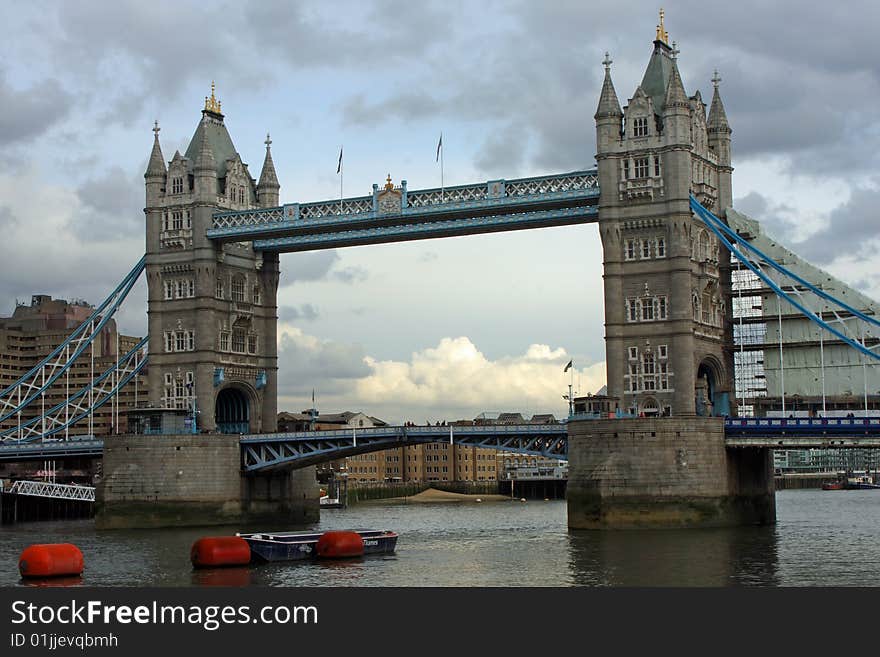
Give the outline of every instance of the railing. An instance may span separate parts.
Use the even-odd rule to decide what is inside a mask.
[[[59,499],[76,500],[95,502],[95,487],[31,481],[15,481],[9,489],[4,491],[11,494]]]
[[[406,215],[441,209],[453,210],[485,207],[489,205],[504,206],[531,199],[550,200],[599,195],[598,175],[596,169],[554,175],[508,180],[497,180],[457,186],[408,191],[404,186],[397,189],[406,201],[401,212]],[[210,236],[229,237],[238,233],[245,233],[249,229],[277,225],[279,229],[285,226],[319,225],[345,217],[372,217],[376,215],[376,199],[381,190],[375,186],[373,195],[234,212],[220,212],[213,215]],[[215,236],[211,231],[219,231]]]
[[[853,435],[874,434],[880,433],[880,417],[815,418],[725,418],[725,433],[729,436],[733,435],[806,434],[814,435],[819,434]]]

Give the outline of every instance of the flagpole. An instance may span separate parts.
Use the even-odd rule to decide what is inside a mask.
[[[341,146],[340,151],[339,167],[340,179],[340,209],[339,214],[342,215],[343,211],[343,197],[344,199],[343,190],[344,171],[343,158],[343,146]]]
[[[445,190],[444,181],[443,147],[442,146],[442,133],[441,131],[440,146],[440,152],[441,174],[441,204],[444,203],[444,194]]]

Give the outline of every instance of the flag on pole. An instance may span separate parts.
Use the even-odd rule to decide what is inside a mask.
[[[343,158],[343,149],[341,146],[338,161],[337,173],[338,175],[341,171]]]
[[[439,160],[442,147],[442,132],[441,132],[437,147],[436,156],[435,162]]]
[[[571,359],[568,364],[566,366],[564,370],[564,373],[568,371],[572,366],[573,365],[573,361]]]

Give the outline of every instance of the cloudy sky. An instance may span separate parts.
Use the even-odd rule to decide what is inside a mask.
[[[365,195],[389,173],[413,189],[440,185],[435,144],[443,132],[446,185],[551,173],[594,167],[594,121],[606,49],[613,58],[612,76],[622,103],[632,96],[650,56],[659,5],[623,0],[607,7],[580,1],[303,2],[262,0],[254,3],[6,0],[0,56],[0,315],[35,292],[99,302],[143,253],[143,177],[157,119],[165,158],[188,145],[213,79],[234,143],[256,178],[263,159],[265,134],[269,130],[284,203],[338,197],[337,155],[345,144],[345,195]],[[595,225],[282,255],[279,408],[296,411],[307,407],[314,387],[321,411],[362,410],[390,421],[470,418],[481,411],[566,412],[564,364],[574,359],[576,389],[591,393],[604,383],[601,249]],[[880,6],[867,0],[829,3],[814,11],[802,2],[665,2],[667,31],[681,51],[679,64],[687,92],[710,97],[712,72],[717,68],[733,135],[735,206],[758,219],[783,243],[875,298],[880,298],[880,275],[875,258],[880,237],[880,61],[875,55]],[[147,323],[143,291],[128,303],[121,325],[126,332],[141,335]]]

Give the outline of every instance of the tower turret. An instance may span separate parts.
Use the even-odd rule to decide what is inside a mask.
[[[267,132],[266,145],[266,153],[262,169],[257,187],[257,192],[258,202],[261,207],[273,207],[279,205],[279,195],[280,185],[278,181],[271,153],[271,139]]]
[[[155,206],[159,201],[164,191],[166,177],[167,171],[158,136],[160,129],[156,120],[153,127],[154,137],[154,141],[147,169],[144,175],[146,188],[146,206],[149,207]]]
[[[216,161],[208,137],[207,131],[203,129],[201,137],[198,154],[194,164],[195,191],[202,199],[215,202],[218,190],[217,181]]]
[[[594,118],[596,122],[597,132],[597,150],[600,154],[606,151],[620,139],[621,125],[623,114],[613,83],[610,72],[612,61],[607,51],[603,63],[605,70],[605,75],[598,105]]]
[[[732,133],[719,92],[719,84],[721,80],[716,69],[712,80],[714,88],[713,96],[708,117],[708,146],[716,155],[718,162],[718,203],[721,211],[732,205],[732,194],[731,137]]]
[[[674,56],[664,99],[663,114],[663,124],[668,143],[685,143],[689,141],[690,117],[690,105]],[[673,48],[672,53],[676,54],[677,50]]]

